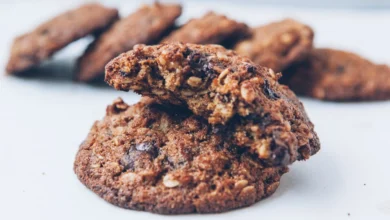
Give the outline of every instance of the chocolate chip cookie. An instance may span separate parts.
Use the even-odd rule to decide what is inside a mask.
[[[247,25],[233,20],[223,15],[220,15],[213,12],[208,12],[202,18],[192,19],[180,28],[178,30],[174,31],[161,42],[179,42],[199,44],[218,44],[226,46],[232,45],[236,41],[241,38],[249,34],[249,29]]]
[[[78,68],[76,72],[75,79],[79,81],[90,81],[100,76],[104,76],[104,65],[113,58],[121,53],[129,50],[136,44],[142,43],[145,44],[152,44],[158,42],[162,36],[174,25],[176,18],[181,15],[182,9],[180,5],[176,4],[167,4],[155,3],[151,5],[145,5],[129,16],[120,20],[113,25],[109,30],[104,33],[89,46],[84,54],[78,61]]]
[[[285,71],[282,78],[282,82],[288,85],[294,91],[299,94],[324,100],[343,101],[383,100],[390,99],[390,68],[385,65],[377,65],[353,53],[331,49],[313,49],[307,59],[302,62],[295,65]]]
[[[251,37],[238,43],[234,48],[239,54],[247,56],[257,64],[268,67],[277,72],[280,72],[293,63],[301,60],[307,56],[307,54],[312,48],[314,34],[312,29],[308,26],[291,19],[286,19],[281,21],[273,23],[253,29]]]
[[[131,89],[140,94],[153,97],[165,102],[188,107],[192,112],[206,119],[211,124],[215,126],[215,130],[226,135],[226,139],[230,139],[231,143],[242,148],[248,148],[251,152],[256,153],[263,162],[271,166],[281,166],[289,164],[298,159],[307,159],[318,151],[320,147],[319,141],[312,124],[306,114],[303,106],[289,88],[277,82],[281,74],[276,74],[270,69],[256,65],[246,57],[242,57],[233,52],[217,45],[201,45],[177,43],[172,43],[153,46],[137,45],[134,49],[115,58],[106,67],[106,82],[117,89],[127,91]]]
[[[28,69],[36,65],[50,57],[52,54],[61,49],[70,43],[91,33],[97,33],[105,28],[118,19],[118,12],[116,9],[108,8],[96,3],[89,4],[86,4],[78,8],[66,12],[42,24],[32,31],[16,38],[13,43],[11,50],[10,58],[6,67],[6,71],[9,73],[18,73]]]
[[[107,201],[121,207],[164,214],[221,212],[250,205],[274,193],[278,186],[282,174],[288,171],[286,167],[267,168],[261,165],[261,161],[245,148],[240,148],[225,141],[223,134],[215,133],[209,124],[202,118],[194,115],[186,109],[181,109],[175,106],[157,104],[152,99],[144,99],[133,106],[129,106],[119,99],[107,108],[107,115],[103,120],[95,122],[87,138],[81,145],[74,164],[74,170],[80,180],[90,189]]]

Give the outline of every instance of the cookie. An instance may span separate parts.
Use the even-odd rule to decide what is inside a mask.
[[[86,4],[76,9],[71,10],[61,14],[42,24],[32,31],[16,38],[13,43],[11,50],[10,58],[6,67],[6,71],[9,73],[18,73],[37,65],[51,56],[57,51],[61,49],[70,43],[87,35],[93,33],[97,33],[105,28],[118,19],[118,12],[116,9],[108,8],[96,3],[92,3],[90,4]]]
[[[278,186],[282,174],[288,171],[286,167],[264,168],[258,158],[245,149],[238,148],[225,141],[223,134],[215,134],[205,120],[192,114],[188,110],[166,105],[160,105],[147,98],[132,106],[128,106],[120,98],[107,108],[107,115],[103,120],[95,122],[87,138],[81,145],[74,164],[74,170],[80,180],[90,189],[107,201],[121,207],[164,214],[194,213],[192,212],[207,213],[221,212],[250,205],[274,193]]]
[[[232,45],[236,41],[241,38],[249,34],[249,29],[247,25],[243,23],[238,22],[228,18],[226,16],[217,14],[213,12],[207,12],[203,17],[196,19],[192,19],[180,28],[172,33],[162,40],[162,42],[179,42],[199,44],[218,44],[226,46]]]
[[[144,5],[135,12],[127,17],[120,20],[113,25],[109,30],[104,33],[89,46],[78,62],[78,66],[75,77],[76,81],[89,81],[104,75],[104,65],[116,56],[123,52],[130,50],[134,45],[142,43],[145,44],[152,44],[158,42],[168,29],[174,26],[176,18],[181,15],[182,9],[180,5],[176,4],[167,4],[155,3],[151,5]]]
[[[238,53],[242,55],[248,56],[251,60],[260,65],[268,67],[272,69],[276,72],[280,72],[292,64],[305,58],[312,47],[314,34],[312,29],[308,26],[300,23],[291,19],[287,19],[273,23],[253,29],[251,37],[240,42],[233,49]]]
[[[275,74],[272,70],[255,64],[247,58],[239,56],[234,52],[217,45],[201,45],[176,43],[151,46],[138,45],[132,50],[117,57],[107,64],[105,80],[110,85],[119,90],[132,90],[143,95],[153,97],[165,102],[188,107],[192,112],[206,119],[211,124],[215,126],[215,130],[224,134],[233,144],[244,148],[248,148],[267,164],[271,166],[281,166],[289,164],[298,159],[307,159],[318,151],[320,147],[319,141],[312,124],[306,114],[303,106],[291,90],[286,86],[278,84],[279,74]]]
[[[386,100],[390,98],[390,68],[385,65],[377,65],[353,53],[331,49],[313,49],[307,59],[300,63],[294,65],[285,71],[282,78],[282,82],[288,85],[294,91],[298,94],[323,100],[342,101]]]

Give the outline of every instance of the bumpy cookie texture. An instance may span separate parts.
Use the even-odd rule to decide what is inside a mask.
[[[113,58],[123,52],[130,50],[134,45],[142,43],[145,44],[152,44],[158,42],[162,36],[167,31],[174,26],[176,18],[181,15],[182,9],[180,5],[176,4],[167,4],[155,3],[151,5],[145,5],[129,16],[120,20],[113,25],[109,30],[104,33],[89,46],[84,54],[78,61],[78,68],[76,72],[75,79],[79,81],[89,81],[104,75],[104,66]]]
[[[286,71],[282,78],[282,82],[288,85],[294,91],[299,94],[324,100],[343,101],[381,100],[390,99],[390,68],[385,65],[377,65],[353,53],[330,49],[314,49],[306,60],[293,66]]]
[[[192,19],[180,28],[173,32],[161,42],[179,42],[199,44],[218,44],[226,46],[232,45],[233,43],[249,34],[249,29],[247,25],[243,23],[238,22],[228,18],[226,16],[217,14],[213,12],[208,12],[202,18]]]
[[[240,42],[233,49],[238,53],[242,55],[248,56],[251,60],[260,65],[268,67],[277,72],[281,71],[292,64],[305,58],[312,47],[314,34],[312,29],[308,26],[300,23],[291,19],[287,19],[273,23],[253,29],[251,37]]]
[[[290,164],[297,159],[307,159],[318,151],[320,146],[317,136],[313,129],[313,125],[308,118],[302,105],[291,90],[278,83],[279,76],[270,69],[258,66],[253,63],[247,58],[239,56],[233,52],[217,45],[202,45],[173,43],[153,46],[137,45],[133,50],[123,54],[112,60],[106,67],[106,81],[116,89],[125,91],[132,90],[143,95],[154,97],[160,100],[174,104],[187,106],[192,112],[205,118],[211,124],[215,126],[215,131],[223,133],[231,142],[240,147],[247,147],[267,164],[273,166]]]
[[[115,9],[107,8],[99,4],[93,3],[89,4],[86,4],[78,8],[66,12],[42,24],[32,31],[16,38],[13,43],[11,50],[11,54],[6,69],[7,73],[18,73],[39,64],[39,63],[48,58],[55,52],[61,49],[70,43],[91,33],[97,33],[109,26],[113,22],[118,19],[118,11]]]
[[[235,147],[224,141],[223,135],[215,134],[205,120],[192,114],[188,110],[154,103],[151,99],[145,99],[137,104],[129,106],[119,99],[107,108],[107,116],[101,121],[95,122],[87,138],[81,145],[74,164],[74,170],[81,181],[90,189],[110,203],[126,208],[166,214],[190,213],[197,212],[201,213],[220,212],[250,205],[270,195],[277,189],[282,174],[288,171],[286,167],[268,168],[263,167],[259,159],[244,149]]]

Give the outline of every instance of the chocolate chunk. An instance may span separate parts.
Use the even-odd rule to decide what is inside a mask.
[[[272,100],[276,100],[280,98],[280,97],[277,93],[272,90],[270,86],[268,81],[266,79],[263,85],[263,89],[264,93],[268,98]]]

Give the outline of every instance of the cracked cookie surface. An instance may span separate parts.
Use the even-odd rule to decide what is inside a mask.
[[[153,97],[165,102],[188,107],[192,112],[203,117],[236,146],[247,148],[270,166],[288,165],[298,159],[307,159],[319,150],[320,144],[313,125],[307,116],[303,106],[289,88],[278,83],[279,76],[270,69],[259,66],[253,63],[247,58],[239,56],[234,52],[217,45],[202,45],[175,43],[152,46],[136,45],[133,50],[123,54],[112,60],[106,67],[106,81],[116,89],[125,91],[132,90],[140,94]]]
[[[238,53],[242,55],[248,56],[251,60],[260,65],[268,67],[272,69],[276,72],[280,72],[292,64],[305,58],[312,47],[314,34],[312,29],[308,26],[291,19],[286,19],[281,21],[272,23],[259,27],[253,29],[251,37],[240,42],[235,45],[234,50]]]
[[[7,73],[18,73],[37,65],[41,62],[49,58],[52,54],[61,49],[70,43],[87,35],[93,33],[97,33],[107,27],[116,20],[118,19],[118,11],[115,9],[107,8],[99,4],[93,3],[89,4],[86,4],[78,8],[63,13],[42,24],[32,31],[18,37],[14,41],[11,50],[11,54],[6,69]]]
[[[176,106],[161,105],[149,98],[145,98],[131,107],[119,99],[107,108],[107,113],[103,120],[95,122],[87,138],[81,145],[74,164],[74,170],[80,180],[90,189],[110,203],[126,208],[165,214],[191,213],[195,212],[204,213],[220,212],[250,205],[272,194],[277,189],[282,174],[288,171],[286,167],[267,168],[261,165],[261,161],[246,149],[237,147],[224,140],[223,134],[216,133],[213,129],[203,118],[193,115],[188,109],[181,109]]]
[[[288,85],[292,90],[298,94],[324,100],[343,101],[385,100],[390,99],[390,67],[385,65],[378,65],[355,54],[348,52],[331,49],[313,49],[310,53],[307,59],[302,62],[292,66],[283,73],[282,82]]]
[[[249,34],[249,29],[247,25],[233,20],[223,15],[220,15],[213,12],[207,12],[203,17],[199,18],[192,19],[185,24],[177,30],[173,31],[173,32],[161,41],[165,43],[170,42],[178,42],[200,44],[218,44],[226,46],[230,46],[236,41]]]
[[[104,75],[104,65],[113,58],[121,53],[130,50],[135,44],[152,44],[158,42],[164,33],[174,26],[176,18],[181,15],[182,9],[179,4],[169,4],[155,3],[151,5],[144,5],[135,12],[117,22],[98,38],[93,42],[89,46],[83,55],[79,58],[75,79],[79,81],[89,81]]]

